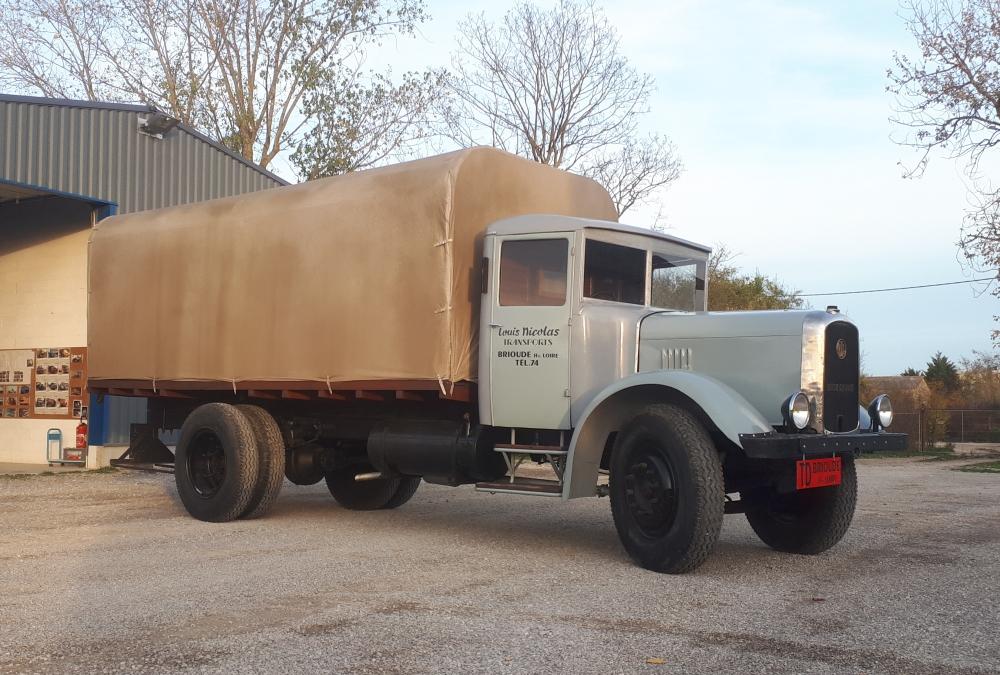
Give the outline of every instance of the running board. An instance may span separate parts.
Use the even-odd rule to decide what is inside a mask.
[[[517,454],[536,454],[554,456],[563,456],[567,455],[567,451],[562,446],[544,445],[520,444],[497,444],[493,447],[496,452]]]
[[[528,478],[517,477],[513,481],[509,479],[497,481],[476,483],[475,487],[477,491],[486,492],[493,494],[498,493],[553,497],[561,497],[563,488],[559,481]]]

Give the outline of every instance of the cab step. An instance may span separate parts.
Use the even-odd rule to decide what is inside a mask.
[[[546,445],[516,444],[513,443],[509,444],[495,444],[494,451],[503,453],[522,454],[537,454],[555,456],[564,456],[568,453],[564,447],[556,445]]]
[[[512,480],[509,478],[497,481],[476,483],[475,487],[477,491],[483,492],[558,497],[562,495],[563,488],[560,481],[520,477],[516,477]]]

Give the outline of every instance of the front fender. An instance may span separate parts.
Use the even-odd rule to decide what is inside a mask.
[[[649,404],[676,400],[679,394],[697,406],[726,438],[741,447],[740,434],[772,432],[773,428],[761,414],[742,396],[724,383],[712,377],[694,372],[677,370],[664,370],[637,374],[615,382],[600,392],[585,409],[577,422],[570,442],[563,491],[563,499],[595,495],[599,466],[608,437]]]

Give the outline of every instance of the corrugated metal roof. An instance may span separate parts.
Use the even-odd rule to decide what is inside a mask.
[[[240,194],[283,185],[288,183],[185,125],[179,125],[161,140],[138,131],[138,118],[156,109],[147,106],[0,95],[0,180],[36,190],[50,190],[115,203],[120,214]]]

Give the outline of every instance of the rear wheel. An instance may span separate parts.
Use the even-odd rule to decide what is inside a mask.
[[[326,483],[331,494],[340,505],[349,510],[373,510],[395,508],[409,500],[419,485],[420,479],[413,477],[385,477],[367,480],[356,480],[355,476],[361,473],[373,471],[372,467],[355,466],[335,470],[326,474]]]
[[[421,481],[421,477],[414,477],[407,476],[400,478],[400,486],[386,504],[380,507],[384,509],[393,509],[403,505],[411,499],[420,485]]]
[[[187,418],[183,424],[175,458],[175,481],[181,501],[192,516],[203,521],[222,522],[234,520],[244,513],[253,496],[259,472],[258,450],[254,430],[249,421],[235,406],[221,403],[209,403],[196,408]]]
[[[775,550],[784,552],[813,555],[827,550],[839,542],[849,529],[855,510],[857,494],[857,477],[854,457],[843,455],[841,484],[837,486],[811,489],[781,495],[770,489],[747,494],[746,516],[752,528],[763,542]]]
[[[724,505],[723,471],[720,456],[706,430],[691,413],[675,405],[652,405],[625,426],[616,438],[610,461],[610,495],[613,518],[621,541],[629,555],[641,566],[658,572],[679,573],[689,571],[702,564],[715,546],[721,527]]]
[[[258,452],[259,472],[250,501],[241,517],[250,518],[262,516],[269,511],[280,492],[284,480],[285,462],[285,444],[279,427],[273,416],[261,407],[253,405],[237,405],[238,409],[248,420],[253,428]]]

